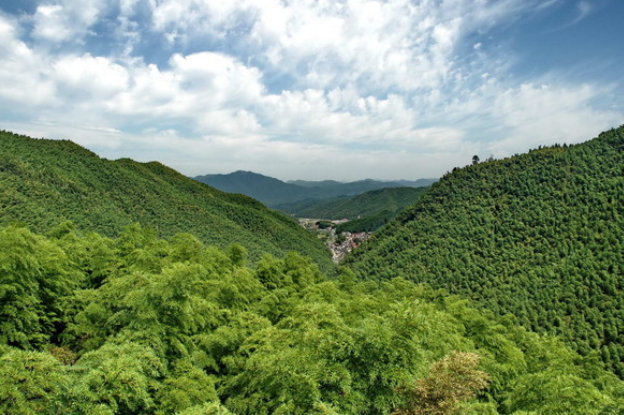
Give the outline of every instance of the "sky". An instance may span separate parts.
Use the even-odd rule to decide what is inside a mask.
[[[189,176],[247,170],[282,179],[335,180],[435,178],[472,161],[472,156],[502,158],[545,145],[582,142],[624,122],[624,0],[18,0],[0,0],[0,128],[38,138],[69,139],[108,159],[128,157],[141,162],[157,160]]]

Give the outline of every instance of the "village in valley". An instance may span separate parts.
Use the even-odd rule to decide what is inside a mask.
[[[341,224],[348,222],[348,219],[334,220],[300,218],[299,222],[304,228],[317,233],[318,237],[324,241],[326,245],[331,250],[334,263],[339,263],[344,257],[348,253],[370,238],[371,233],[365,232],[357,232],[353,233],[349,232],[337,232],[336,227]]]

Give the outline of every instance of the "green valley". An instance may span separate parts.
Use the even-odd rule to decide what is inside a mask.
[[[298,211],[331,200],[338,198],[352,197],[364,193],[381,189],[401,187],[409,187],[416,188],[429,186],[437,179],[420,179],[413,181],[400,180],[396,181],[381,181],[369,179],[352,182],[322,181],[318,182],[297,180],[290,182],[286,182],[259,174],[245,171],[238,171],[228,174],[224,174],[197,176],[194,179],[226,192],[244,194],[260,201],[268,206],[285,212],[294,214]]]
[[[332,219],[355,219],[379,214],[383,212],[398,213],[399,211],[412,204],[426,191],[427,187],[414,188],[408,187],[395,187],[375,190],[367,192],[351,197],[344,197],[339,199],[324,201],[295,210],[284,210],[298,217],[302,217]]]
[[[351,415],[617,415],[624,409],[622,266],[624,233],[624,126],[581,145],[542,148],[520,156],[458,168],[430,188],[378,190],[328,207],[345,215],[380,215],[389,208],[402,211],[336,268],[321,242],[290,218],[246,196],[228,194],[188,178],[159,163],[138,163],[127,159],[108,161],[68,141],[37,140],[2,131],[0,140],[0,413],[10,415],[52,414],[87,415]]]

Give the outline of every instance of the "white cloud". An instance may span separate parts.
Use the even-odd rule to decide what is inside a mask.
[[[109,110],[128,117],[139,115],[148,118],[184,120],[197,132],[214,132],[236,134],[250,133],[258,130],[259,124],[251,110],[259,103],[264,90],[260,73],[256,68],[248,67],[226,55],[209,52],[204,52],[185,56],[176,53],[170,60],[170,69],[161,69],[155,65],[139,65],[129,68],[131,76],[130,87],[109,103]]]
[[[47,79],[43,73],[47,64],[46,60],[32,51],[27,44],[18,39],[18,30],[14,22],[4,18],[0,15],[0,100],[9,110],[19,110],[19,106],[30,109],[39,105],[56,103],[55,94],[55,84]]]
[[[569,86],[546,84],[525,83],[517,88],[510,89],[500,95],[496,101],[495,114],[504,124],[505,138],[490,145],[492,151],[507,155],[518,152],[524,152],[542,145],[549,145],[557,143],[577,143],[595,136],[601,131],[621,123],[622,114],[615,111],[596,110],[591,106],[592,101],[605,94],[605,90],[591,85]]]
[[[228,56],[219,53],[204,52],[185,56],[177,54],[171,58],[171,71],[175,73],[182,89],[191,91],[198,95],[205,93],[210,93],[209,103],[216,106],[228,106],[245,105],[262,95],[264,89],[261,79],[262,75],[256,68],[248,67]]]
[[[81,56],[65,56],[53,63],[52,67],[51,76],[57,83],[58,87],[66,93],[75,98],[101,100],[120,93],[128,87],[129,81],[129,76],[127,70],[123,67],[103,57],[95,57],[88,54]]]
[[[455,50],[462,35],[468,31],[485,30],[502,17],[512,15],[533,2],[509,0],[492,3],[461,0],[439,2],[398,0],[379,1],[375,0],[318,1],[304,0],[286,2],[275,0],[236,0],[221,2],[195,0],[182,2],[167,0],[152,4],[153,28],[169,39],[200,39],[210,36],[217,39],[226,37],[269,71],[288,75],[293,78],[297,89],[313,88],[330,89],[355,85],[367,93],[388,89],[407,91],[436,87],[453,75]]]
[[[573,25],[581,21],[587,17],[593,10],[594,8],[590,2],[586,1],[581,1],[577,3],[577,10],[578,14],[574,20],[569,24],[569,26]]]
[[[92,25],[96,23],[100,14],[106,6],[106,0],[91,0],[87,1],[77,0],[57,0],[50,3],[40,4],[37,8],[33,18],[34,23],[33,36],[38,39],[55,43],[67,41],[82,41],[83,36],[85,36]]]
[[[36,134],[70,138],[110,155],[158,159],[189,174],[202,174],[219,166],[221,172],[245,168],[281,177],[356,178],[374,174],[378,178],[433,176],[469,162],[473,153],[503,156],[548,143],[585,139],[621,121],[617,112],[599,109],[594,103],[599,94],[611,92],[598,84],[573,85],[562,75],[529,80],[520,85],[509,69],[513,52],[493,52],[494,41],[483,36],[492,27],[511,23],[532,10],[542,10],[540,1],[398,0],[230,0],[119,0],[119,4],[98,1],[61,0],[41,3],[31,17],[10,19],[0,14],[0,109],[31,119],[31,124],[6,123]],[[95,40],[100,40],[99,49],[89,49]],[[109,32],[94,32],[104,26]]]

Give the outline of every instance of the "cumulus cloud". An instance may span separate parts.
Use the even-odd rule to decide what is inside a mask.
[[[34,38],[55,43],[67,41],[81,41],[91,27],[97,22],[100,15],[105,8],[107,3],[105,0],[91,0],[87,1],[75,0],[57,0],[55,1],[38,5],[35,13],[33,17],[34,27],[32,34]]]
[[[491,150],[498,153],[507,154],[526,151],[539,146],[560,143],[576,143],[587,140],[601,131],[616,125],[622,121],[622,114],[615,111],[597,110],[592,107],[592,101],[603,95],[605,91],[592,85],[564,86],[545,83],[525,83],[516,88],[507,90],[498,97],[496,103],[496,116],[503,121],[508,132],[505,138],[490,145]]]
[[[52,105],[56,102],[55,97],[55,84],[46,77],[45,69],[48,63],[45,58],[37,54],[24,42],[19,39],[17,23],[0,15],[0,105],[5,108],[5,111],[14,110],[16,105],[30,108],[40,105]]]
[[[120,93],[128,87],[129,79],[127,70],[123,67],[103,57],[94,57],[87,54],[82,56],[69,56],[60,58],[52,64],[51,77],[64,92],[74,98],[83,100],[88,99],[105,99]]]
[[[555,77],[517,81],[509,69],[511,52],[496,51],[486,35],[491,28],[511,23],[524,14],[540,12],[547,6],[537,0],[468,1],[360,0],[317,1],[243,0],[133,0],[103,1],[58,0],[41,2],[30,17],[0,15],[0,105],[6,115],[0,120],[25,132],[71,138],[104,154],[160,160],[191,175],[245,168],[284,178],[359,178],[373,171],[377,178],[411,178],[440,175],[454,166],[469,163],[472,154],[490,152],[502,156],[542,144],[585,138],[618,122],[619,112],[596,108],[595,99],[608,88],[596,84],[573,85]],[[584,17],[591,10],[580,1],[579,12]],[[19,123],[6,114],[19,115]],[[548,8],[561,1],[551,0]]]

